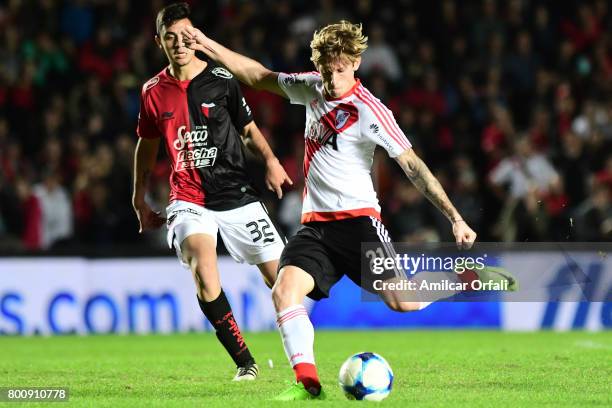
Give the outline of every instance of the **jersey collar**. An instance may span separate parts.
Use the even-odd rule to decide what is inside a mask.
[[[208,63],[205,68],[193,78],[190,80],[180,80],[176,78],[170,74],[170,67],[168,66],[162,71],[164,76],[169,80],[177,84],[181,87],[185,89],[189,86],[190,83],[198,78],[207,74],[211,69],[213,65],[209,59],[203,60]]]

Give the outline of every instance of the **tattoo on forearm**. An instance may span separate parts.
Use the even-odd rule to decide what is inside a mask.
[[[404,169],[407,176],[419,191],[425,195],[433,204],[449,218],[450,218],[454,215],[456,211],[450,200],[439,182],[421,159],[417,157],[415,160],[409,161]]]

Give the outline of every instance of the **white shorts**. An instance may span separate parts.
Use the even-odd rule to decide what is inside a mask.
[[[271,221],[264,205],[260,202],[254,202],[235,209],[224,211],[214,211],[193,203],[178,200],[171,203],[166,209],[168,233],[167,240],[170,248],[174,247],[183,266],[188,267],[183,260],[181,249],[181,245],[184,239],[191,235],[201,233],[212,236],[216,240],[219,232],[227,249],[232,257],[239,263],[246,262],[253,265],[279,259],[284,246],[285,242]]]

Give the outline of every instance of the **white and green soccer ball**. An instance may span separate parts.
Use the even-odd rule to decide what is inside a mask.
[[[391,368],[385,359],[377,354],[369,352],[362,352],[349,357],[340,368],[339,377],[339,383],[346,397],[350,399],[376,401],[380,401],[388,396],[392,388],[393,380],[394,376]]]

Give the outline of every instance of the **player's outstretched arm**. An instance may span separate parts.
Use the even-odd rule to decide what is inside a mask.
[[[467,224],[453,205],[439,182],[426,165],[417,155],[413,149],[407,149],[395,159],[407,176],[420,192],[424,194],[449,220],[452,224],[453,233],[459,246],[470,248],[476,238],[476,234]]]
[[[134,184],[133,189],[132,204],[139,221],[139,231],[141,234],[144,230],[157,228],[165,223],[165,219],[159,215],[159,212],[155,212],[145,203],[145,194],[148,182],[155,163],[159,147],[160,139],[158,138],[151,139],[139,138],[135,151],[134,166]]]
[[[252,59],[232,51],[204,35],[199,29],[187,26],[181,33],[186,46],[191,49],[204,52],[209,57],[225,66],[242,82],[249,86],[259,89],[270,91],[284,97],[287,97],[278,84],[278,73],[270,70],[265,67],[260,63]]]
[[[281,199],[283,195],[282,190],[282,185],[286,182],[291,185],[293,185],[292,181],[289,177],[270,147],[265,138],[253,120],[244,127],[241,135],[247,146],[251,151],[265,162],[266,166],[266,186],[271,191],[276,192],[278,198]]]

